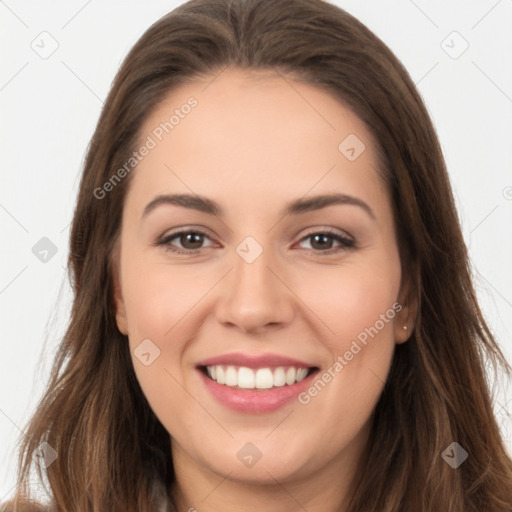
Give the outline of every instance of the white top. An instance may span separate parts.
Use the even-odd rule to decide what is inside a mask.
[[[157,512],[177,512],[174,504],[168,498],[166,494],[165,490],[163,486],[160,482],[155,482],[153,490],[154,495],[158,504]]]

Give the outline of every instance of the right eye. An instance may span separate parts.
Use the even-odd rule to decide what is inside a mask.
[[[182,230],[177,232],[171,233],[161,238],[155,245],[164,246],[166,251],[170,251],[175,253],[184,255],[191,254],[196,254],[200,252],[201,247],[184,247],[184,245],[192,244],[201,245],[205,237],[209,239],[209,237],[204,232],[196,230]],[[176,239],[178,239],[182,247],[177,249],[171,242]]]

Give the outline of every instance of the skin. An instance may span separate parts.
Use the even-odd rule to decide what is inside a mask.
[[[195,507],[199,512],[241,510],[282,512],[303,507],[310,512],[344,510],[360,470],[369,434],[369,420],[386,381],[395,346],[408,340],[415,314],[402,273],[389,194],[379,174],[374,139],[362,121],[329,94],[317,88],[272,74],[228,68],[215,78],[189,83],[173,90],[143,124],[141,141],[193,95],[199,104],[137,165],[124,204],[122,228],[114,264],[116,319],[120,332],[127,334],[136,375],[152,409],[169,433],[177,480],[171,491],[180,512]],[[306,406],[294,400],[273,413],[249,414],[232,411],[212,398],[194,366],[201,360],[230,352],[275,353],[307,361],[324,371],[346,352],[360,333],[372,325],[397,301],[403,307]],[[282,216],[281,209],[291,200],[338,191],[361,199],[373,210],[374,219],[359,205],[333,205],[303,214]],[[217,201],[225,211],[222,217],[174,205],[161,205],[142,219],[144,209],[157,195],[173,193],[197,194]],[[179,255],[154,242],[180,228],[206,232],[205,238],[175,237],[167,245],[182,250],[200,248],[199,254]],[[348,134],[355,134],[367,146],[357,159],[351,162],[337,148]],[[264,251],[253,263],[247,263],[235,250],[248,235],[254,238]],[[159,348],[160,356],[146,367],[133,352],[145,338]],[[253,467],[245,467],[236,454],[247,442],[255,444],[263,456]],[[328,228],[355,241],[355,247],[348,249],[331,237],[316,243],[312,236]]]

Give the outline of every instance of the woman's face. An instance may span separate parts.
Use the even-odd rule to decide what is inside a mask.
[[[135,372],[149,404],[170,435],[175,463],[236,479],[255,482],[292,481],[320,471],[352,471],[367,442],[370,417],[387,378],[395,344],[407,340],[408,311],[401,288],[401,269],[390,200],[379,174],[374,141],[362,121],[323,90],[274,75],[227,69],[218,76],[173,90],[145,122],[140,140],[142,148],[125,201],[116,272],[116,306],[118,327],[128,337]],[[338,194],[338,201],[318,199]]]

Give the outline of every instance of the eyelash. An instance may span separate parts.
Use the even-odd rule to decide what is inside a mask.
[[[323,255],[330,255],[339,252],[356,248],[355,241],[340,235],[336,232],[330,229],[326,229],[321,231],[312,232],[302,238],[299,242],[301,242],[316,235],[326,235],[330,238],[334,239],[342,244],[342,247],[328,249],[324,251],[311,249],[305,249],[309,253],[313,253]],[[184,231],[175,232],[163,237],[154,244],[157,246],[165,246],[165,250],[180,255],[191,255],[199,253],[202,249],[188,249],[186,250],[171,248],[170,241],[180,237],[182,235],[195,234],[209,238],[207,234],[199,230],[182,230]]]

